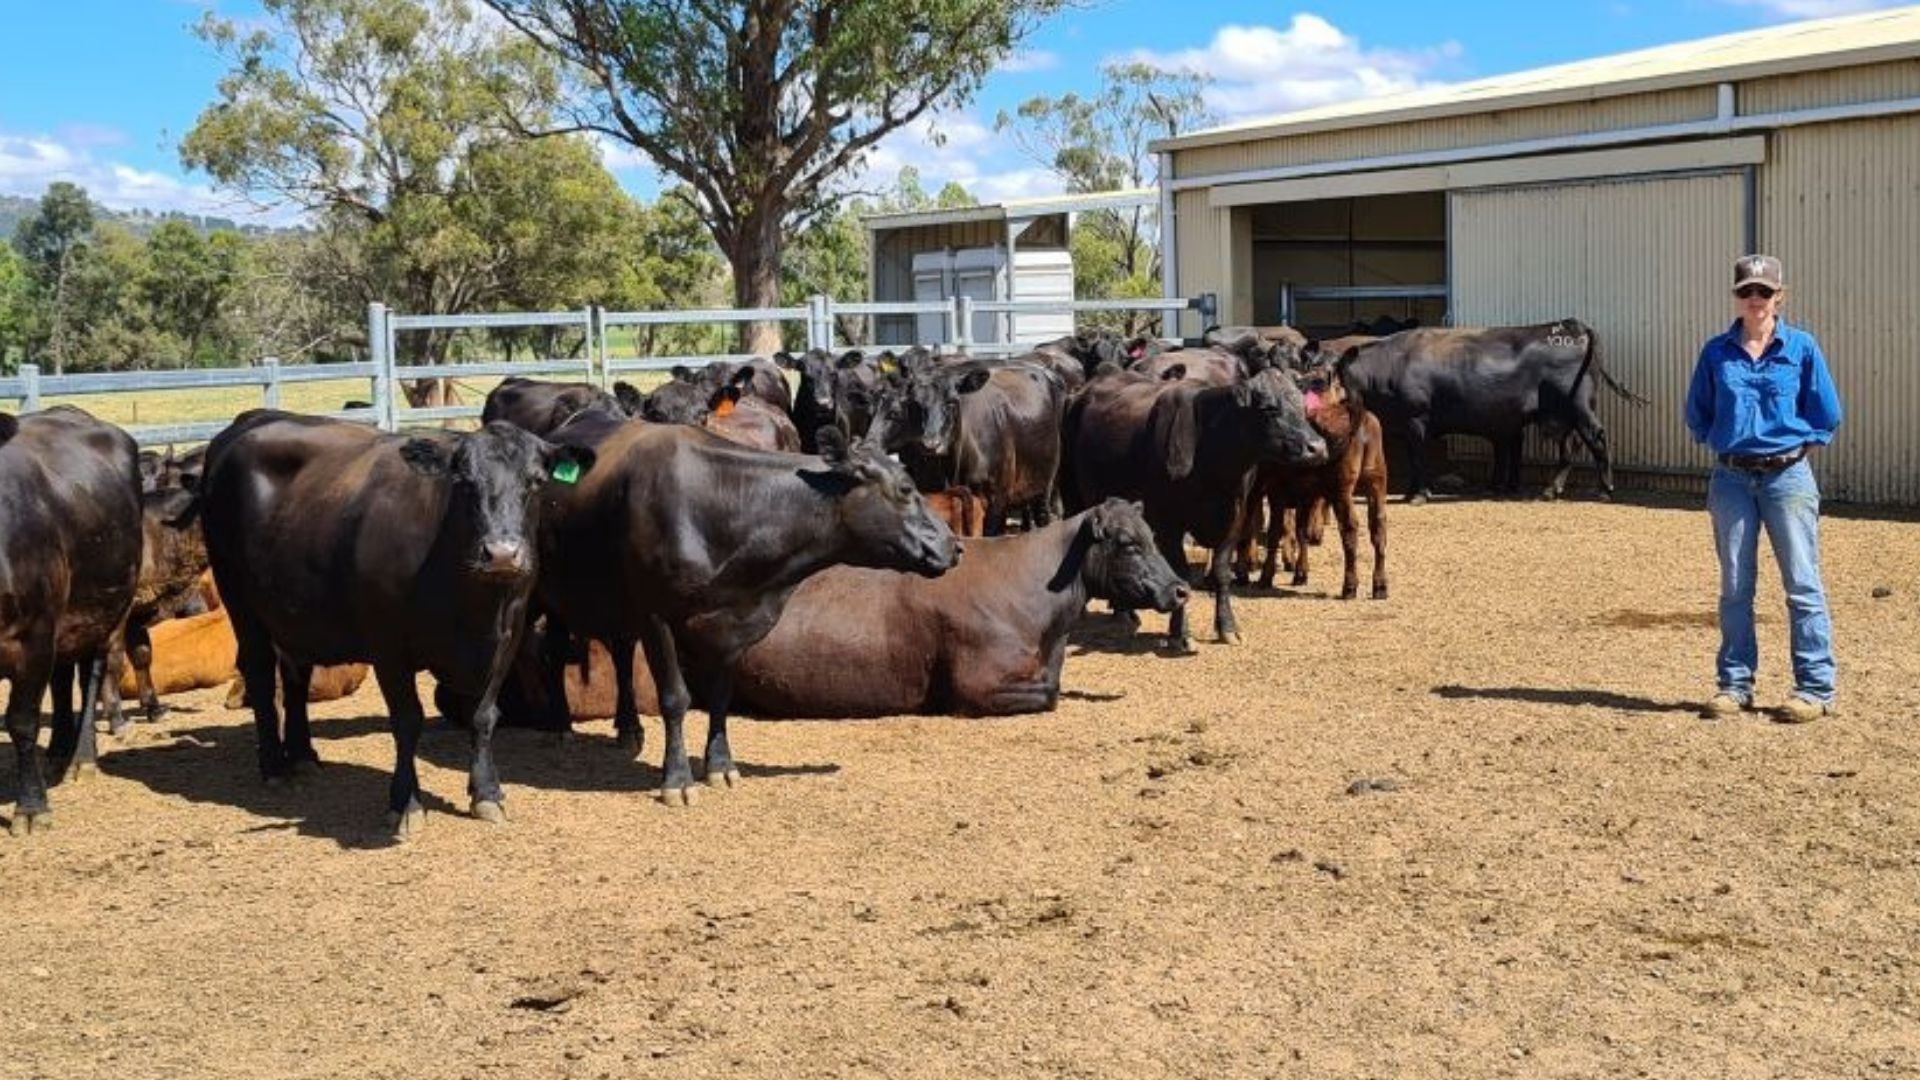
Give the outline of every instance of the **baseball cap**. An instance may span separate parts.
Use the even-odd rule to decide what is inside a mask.
[[[1762,254],[1746,255],[1736,261],[1734,269],[1734,289],[1750,283],[1758,283],[1776,290],[1783,288],[1783,271],[1780,261],[1774,257]]]

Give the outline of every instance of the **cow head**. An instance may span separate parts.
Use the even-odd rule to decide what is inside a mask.
[[[774,361],[781,368],[797,372],[800,377],[799,393],[796,399],[796,405],[810,401],[816,416],[831,416],[835,407],[835,370],[838,365],[830,353],[822,349],[811,349],[797,356],[784,351],[774,355]],[[861,355],[856,352],[849,354],[857,358]]]
[[[710,393],[705,406],[709,416],[724,416],[732,412],[744,395],[747,387],[754,379],[754,371],[747,367],[740,367],[730,379]]]
[[[464,517],[473,549],[461,553],[470,572],[482,577],[521,581],[533,574],[538,491],[553,478],[565,483],[575,482],[593,466],[595,455],[590,448],[555,445],[503,421],[493,421],[471,434],[413,438],[401,445],[400,456],[415,472],[452,483],[452,511]]]
[[[1305,397],[1290,375],[1277,370],[1270,370],[1232,388],[1237,409],[1256,449],[1256,457],[1261,461],[1308,466],[1323,464],[1327,460],[1328,450],[1324,440],[1307,421]]]
[[[836,427],[822,427],[816,436],[825,469],[802,471],[803,479],[835,501],[839,520],[851,548],[844,561],[854,565],[916,573],[928,577],[937,576],[953,566],[960,556],[960,545],[949,526],[934,516],[902,466],[862,439],[850,443]]]
[[[939,368],[910,375],[890,388],[876,404],[872,431],[881,432],[883,451],[892,452],[913,447],[931,456],[949,453],[958,425],[961,395],[975,393],[988,383],[991,373],[988,369],[974,367]]]
[[[1086,546],[1081,575],[1092,597],[1111,601],[1116,607],[1137,608],[1149,607],[1167,613],[1187,601],[1190,589],[1160,553],[1152,531],[1145,521],[1142,504],[1110,498],[1087,513],[1076,542]]]
[[[674,377],[645,396],[641,402],[639,415],[645,420],[656,423],[698,425],[704,423],[709,411],[708,402],[711,392],[691,378],[681,378],[683,372],[691,373],[687,368],[674,368]]]

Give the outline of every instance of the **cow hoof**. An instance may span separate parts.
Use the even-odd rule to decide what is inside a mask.
[[[407,841],[423,830],[426,815],[424,809],[417,804],[412,804],[404,813],[397,811],[389,811],[386,818],[387,824],[394,839],[400,841]]]
[[[739,786],[741,782],[741,773],[736,767],[717,772],[709,772],[705,780],[709,787],[718,788],[730,788]]]
[[[1387,587],[1383,585],[1377,585],[1372,589],[1371,598],[1375,600],[1387,600],[1389,596]]]
[[[46,833],[53,829],[53,820],[50,809],[33,812],[16,810],[9,823],[8,831],[11,837],[25,837],[35,832]]]
[[[675,788],[669,787],[661,789],[661,800],[666,806],[684,808],[696,806],[698,799],[697,789],[690,785],[685,787]]]
[[[1598,501],[1610,503],[1613,499],[1613,493],[1609,491],[1604,491],[1598,494]]]
[[[1559,493],[1552,489],[1548,489],[1539,495],[1539,500],[1543,502],[1549,502],[1558,501]]]
[[[1357,587],[1349,587],[1343,589],[1339,596],[1340,600],[1351,600],[1357,598]]]
[[[1242,635],[1236,630],[1230,630],[1219,633],[1219,643],[1226,645],[1238,645],[1242,644]]]
[[[1169,652],[1180,655],[1195,655],[1198,651],[1190,638],[1168,638],[1165,643]]]
[[[321,769],[320,762],[315,758],[304,758],[290,763],[288,767],[288,772],[291,778],[298,780],[318,776]]]
[[[1428,496],[1423,493],[1416,493],[1408,497],[1406,501],[1408,505],[1415,506],[1425,505],[1428,501]]]
[[[75,761],[68,765],[63,775],[65,783],[76,783],[84,780],[98,772],[98,767],[96,763],[91,761]]]
[[[642,750],[642,739],[641,734],[638,730],[626,731],[617,732],[617,746],[623,752],[631,756],[638,757]]]
[[[472,817],[493,824],[504,824],[507,819],[503,804],[497,801],[489,800],[474,800],[471,805]]]

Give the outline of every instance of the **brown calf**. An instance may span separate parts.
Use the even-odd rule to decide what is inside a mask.
[[[956,536],[976,537],[985,535],[987,501],[964,486],[952,486],[940,492],[928,493],[924,496],[934,517],[947,523]]]

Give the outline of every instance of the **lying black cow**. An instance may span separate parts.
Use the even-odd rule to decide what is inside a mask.
[[[426,669],[454,691],[477,700],[470,790],[472,814],[484,820],[501,820],[504,800],[490,749],[499,686],[508,669],[538,565],[533,537],[540,505],[535,492],[552,477],[573,484],[594,464],[591,449],[553,446],[518,428],[496,421],[471,434],[388,435],[354,424],[258,409],[243,414],[212,442],[199,503],[212,568],[236,636],[240,670],[248,686],[272,686],[277,665],[287,711],[283,739],[273,693],[249,694],[257,727],[259,768],[269,783],[316,766],[307,717],[308,686],[314,665],[371,662],[390,712],[397,748],[388,819],[402,839],[423,823],[414,758],[424,718],[415,687],[416,672]]]
[[[692,669],[713,673],[702,694],[710,719],[704,769],[710,785],[738,782],[726,730],[734,668],[743,652],[769,632],[799,582],[827,566],[845,563],[937,575],[953,564],[960,550],[948,527],[935,520],[900,465],[828,428],[818,434],[821,458],[749,450],[690,427],[619,422],[603,414],[589,412],[554,434],[563,446],[596,453],[600,464],[581,484],[549,487],[539,536],[543,569],[538,586],[539,606],[566,632],[608,644],[621,690],[616,721],[623,745],[639,750],[638,714],[631,690],[635,641],[641,643],[660,694],[666,737],[662,799],[677,806],[688,803],[693,782],[682,729],[690,698],[679,650],[694,650]],[[549,667],[549,702],[564,702],[558,663]]]
[[[1543,494],[1550,499],[1562,493],[1571,465],[1571,442],[1576,436],[1593,456],[1605,495],[1615,490],[1605,431],[1593,409],[1598,381],[1629,401],[1646,404],[1611,377],[1602,367],[1595,332],[1574,318],[1548,324],[1486,329],[1417,328],[1349,349],[1338,362],[1347,384],[1363,396],[1367,408],[1406,440],[1411,474],[1408,501],[1419,504],[1430,496],[1423,458],[1427,439],[1446,434],[1476,435],[1489,439],[1494,445],[1493,488],[1517,491],[1523,441],[1527,427],[1537,422],[1560,434],[1560,467]]]
[[[896,379],[880,396],[869,436],[886,451],[899,453],[922,491],[936,492],[959,486],[986,500],[986,535],[1001,534],[1008,512],[1019,508],[1030,526],[1044,525],[1054,517],[1061,447],[1061,421],[1067,395],[1061,380],[1048,369],[1017,361],[947,363]]]
[[[9,831],[20,836],[52,824],[38,740],[42,695],[54,688],[56,725],[47,755],[59,770],[70,763],[75,775],[91,768],[97,756],[92,718],[112,640],[123,625],[133,599],[141,559],[140,484],[136,445],[124,432],[75,408],[59,406],[21,418],[0,413],[0,677],[10,684],[6,723],[16,755],[18,795]],[[68,696],[71,675],[56,670],[77,668],[84,676],[81,708],[76,718]]]
[[[482,425],[499,420],[543,437],[578,413],[591,408],[600,408],[622,413],[626,411],[617,396],[585,382],[550,382],[514,376],[504,379],[486,397],[481,418]]]
[[[1168,563],[1184,573],[1187,567],[1182,538],[1188,534],[1214,551],[1208,572],[1216,595],[1215,630],[1222,643],[1240,640],[1230,600],[1231,553],[1256,466],[1262,462],[1316,464],[1325,460],[1327,448],[1305,419],[1303,397],[1289,376],[1273,370],[1226,387],[1132,372],[1110,372],[1094,379],[1067,409],[1065,436],[1070,474],[1063,487],[1069,512],[1114,496],[1144,499],[1146,518]],[[1192,649],[1183,604],[1170,619],[1169,643],[1178,650]]]

